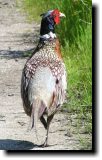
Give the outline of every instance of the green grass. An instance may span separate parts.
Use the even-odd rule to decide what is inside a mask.
[[[69,91],[68,89],[69,104],[73,107],[80,107],[85,106],[87,107],[92,105],[92,68],[92,61],[91,63],[92,55],[92,43],[91,45],[92,37],[92,31],[90,26],[89,25],[86,29],[85,34],[80,36],[81,40],[82,41],[77,42],[78,46],[77,48],[75,44],[74,44],[69,47],[70,46],[66,44],[66,46],[62,48],[64,59],[66,66],[68,74],[68,85]]]
[[[92,103],[92,24],[91,26],[92,19],[92,1],[90,0],[23,0],[22,6],[24,13],[25,11],[28,15],[28,19],[31,21],[35,21],[40,22],[41,19],[40,14],[47,11],[47,10],[51,10],[57,8],[66,15],[66,18],[61,20],[61,24],[55,28],[61,43],[62,52],[67,71],[68,87],[68,104],[64,107],[66,107],[72,110],[76,110],[80,111],[81,115],[87,115],[92,108],[91,109]],[[89,125],[88,129],[89,131],[91,127]],[[90,111],[90,116],[88,117],[91,117],[91,113]],[[91,123],[91,118],[89,118],[89,119]],[[17,0],[18,2],[21,0]]]
[[[92,144],[90,140],[88,142],[87,140],[88,138],[87,137],[85,138],[79,136],[80,146],[81,146],[80,150],[92,150]]]

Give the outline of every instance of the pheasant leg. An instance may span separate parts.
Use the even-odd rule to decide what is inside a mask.
[[[47,129],[47,123],[44,117],[43,118],[43,114],[40,118],[40,120],[44,126],[45,129]]]
[[[47,120],[47,130],[45,142],[44,141],[43,147],[47,147],[48,145],[48,136],[50,123],[53,118],[54,115],[52,115],[48,117]]]

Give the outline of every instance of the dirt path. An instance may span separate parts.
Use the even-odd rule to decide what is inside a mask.
[[[40,26],[35,23],[29,24],[26,19],[26,16],[21,14],[19,10],[16,6],[15,0],[0,0],[0,149],[5,150],[16,150],[23,149],[23,150],[27,149],[38,150],[43,149],[47,150],[63,149],[74,150],[81,149],[80,140],[78,135],[75,131],[75,119],[76,115],[58,112],[55,116],[52,122],[50,129],[49,138],[49,142],[50,146],[45,148],[40,148],[37,144],[43,143],[45,136],[45,130],[40,122],[38,128],[39,132],[39,141],[36,140],[36,135],[32,132],[27,132],[28,125],[29,123],[29,119],[24,112],[20,95],[20,88],[21,72],[27,58],[21,57],[26,51],[30,50],[35,47],[35,43],[37,35],[37,30]],[[81,136],[90,140],[90,134],[83,135]],[[71,125],[71,118],[74,124],[72,127]]]

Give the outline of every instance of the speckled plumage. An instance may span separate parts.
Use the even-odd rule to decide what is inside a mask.
[[[53,76],[54,76],[59,80],[64,73],[64,68],[63,64],[64,65],[62,61],[59,59],[55,53],[55,41],[53,42],[46,42],[46,45],[45,43],[44,47],[34,54],[34,56],[29,60],[28,61],[25,66],[25,70],[26,74],[27,77],[32,76],[35,74],[36,68],[40,66],[45,67],[49,67],[51,69]]]
[[[22,96],[24,103],[24,107],[27,114],[30,115],[31,113],[31,107],[30,107],[33,100],[29,99],[29,97],[28,93],[29,87],[32,81],[34,81],[33,84],[34,82],[33,87],[35,91],[37,87],[38,88],[39,88],[43,86],[43,92],[40,91],[40,98],[42,94],[45,94],[42,98],[41,100],[44,102],[45,106],[46,109],[47,107],[48,114],[51,114],[53,111],[58,109],[58,106],[62,105],[64,101],[66,92],[66,73],[64,64],[62,60],[62,59],[59,58],[55,52],[56,40],[51,40],[53,41],[49,41],[45,42],[45,43],[41,49],[37,49],[39,50],[26,62],[23,72],[22,81]],[[50,91],[43,85],[47,85],[47,83],[49,84],[49,88],[50,88],[49,79],[50,77],[54,77],[52,79],[53,87],[51,86],[53,88],[51,92],[52,93],[47,93]],[[42,81],[42,79],[40,83],[41,76],[43,77],[44,74],[44,77],[49,76],[46,80],[46,84]],[[51,94],[50,95],[48,99],[45,102],[44,98],[46,94]],[[52,96],[53,98],[53,94],[54,94],[56,98],[56,102],[52,102],[53,101]],[[35,97],[39,96],[37,92],[36,94],[34,91],[33,96],[35,96]],[[35,79],[35,77],[39,77],[39,79]],[[51,102],[52,103],[52,106],[50,106]],[[47,104],[49,104],[50,105],[48,107]],[[29,94],[31,94],[30,91]],[[45,70],[46,68],[46,72]]]

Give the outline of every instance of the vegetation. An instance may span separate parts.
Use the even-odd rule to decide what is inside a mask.
[[[51,10],[57,8],[66,15],[66,18],[62,20],[60,25],[56,27],[56,31],[58,35],[61,42],[62,47],[62,51],[67,70],[68,76],[68,103],[65,107],[72,110],[78,110],[82,115],[84,114],[87,118],[87,114],[90,122],[91,122],[92,118],[90,110],[91,110],[92,104],[92,23],[92,1],[90,0],[23,0],[23,8],[24,12],[28,13],[29,17],[28,15],[29,20],[35,20],[39,22],[40,22],[41,18],[39,15],[44,12],[48,10]],[[87,127],[89,131],[90,132],[92,128],[93,127]]]

